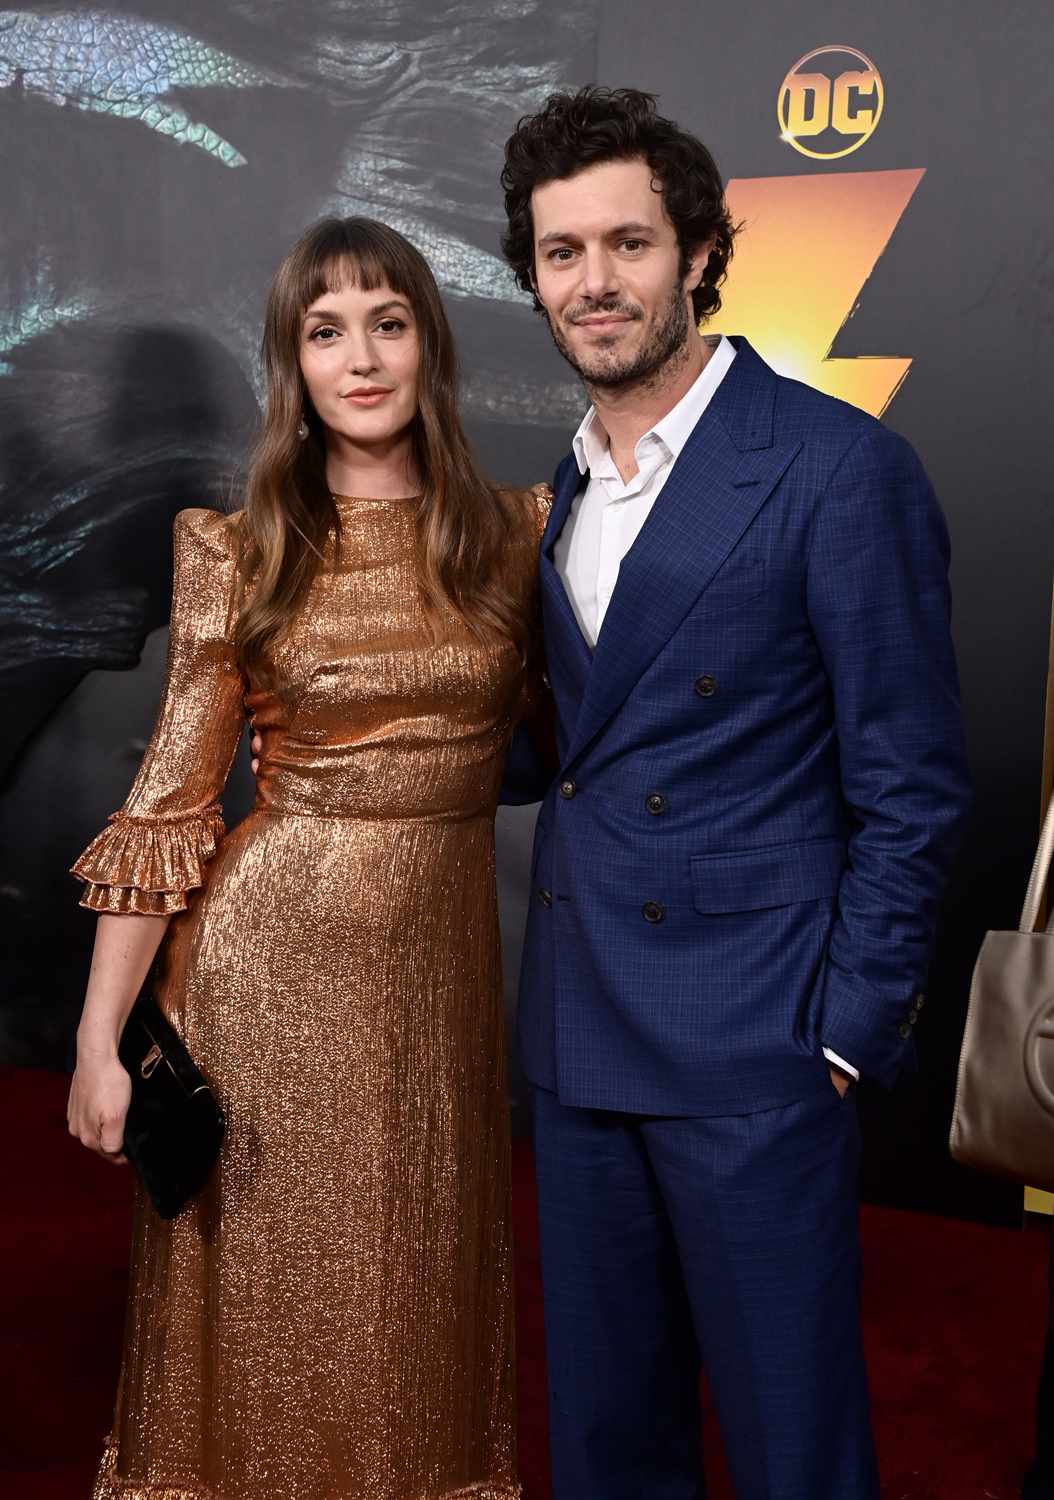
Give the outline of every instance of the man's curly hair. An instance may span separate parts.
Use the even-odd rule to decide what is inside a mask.
[[[697,322],[710,316],[720,308],[720,286],[725,277],[736,230],[729,215],[720,174],[712,156],[700,141],[657,113],[655,96],[636,89],[587,86],[574,93],[552,94],[538,113],[522,118],[506,144],[504,169],[501,176],[508,222],[501,246],[521,288],[533,295],[535,310],[543,310],[534,289],[534,230],[531,203],[532,190],[546,182],[563,179],[602,162],[640,158],[646,160],[662,190],[665,211],[676,230],[684,270],[694,250],[712,235],[717,237],[698,287],[691,293]]]

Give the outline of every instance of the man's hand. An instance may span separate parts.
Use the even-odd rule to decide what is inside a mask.
[[[262,736],[257,732],[251,739],[251,768],[254,775],[258,774],[259,766],[259,758],[262,754],[263,746]]]
[[[832,1084],[842,1098],[844,1098],[851,1084],[854,1080],[840,1069],[833,1065],[829,1065],[829,1071]]]

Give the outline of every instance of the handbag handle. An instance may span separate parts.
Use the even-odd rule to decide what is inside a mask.
[[[1037,919],[1044,890],[1046,886],[1054,852],[1054,796],[1052,796],[1048,806],[1024,902],[1019,928],[1020,933],[1029,934],[1035,932]],[[1054,909],[1044,932],[1054,937]]]

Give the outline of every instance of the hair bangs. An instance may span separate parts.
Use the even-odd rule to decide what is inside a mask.
[[[406,255],[406,247],[384,226],[365,219],[350,218],[322,222],[303,248],[304,258],[296,279],[301,313],[327,293],[337,293],[349,288],[371,291],[386,287],[409,300],[413,306],[420,302],[417,285]]]

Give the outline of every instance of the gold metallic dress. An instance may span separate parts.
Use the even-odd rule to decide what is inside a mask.
[[[437,644],[424,623],[413,567],[415,501],[338,498],[345,539],[340,559],[321,575],[275,659],[277,687],[267,692],[242,679],[230,641],[235,586],[233,521],[199,509],[178,516],[168,682],[154,735],[128,800],[73,868],[86,885],[83,904],[98,912],[174,913],[162,951],[161,1003],[217,1091],[229,1124],[218,1166],[205,1192],[171,1222],[163,1222],[139,1193],[122,1372],[112,1436],[93,1493],[100,1500],[515,1500],[508,1137],[493,822],[505,748],[524,698],[523,672],[513,645],[480,646],[453,618]],[[248,712],[266,739],[255,810],[225,838],[218,802]],[[526,598],[535,587],[536,547],[549,501],[542,487],[523,494],[523,528],[513,569]]]

